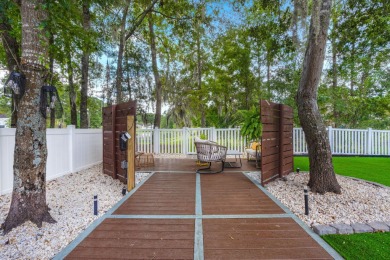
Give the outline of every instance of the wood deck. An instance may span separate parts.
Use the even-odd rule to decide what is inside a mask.
[[[143,167],[136,169],[138,171],[153,171],[158,172],[165,171],[196,172],[197,168],[201,168],[205,167],[196,165],[196,159],[175,159],[159,158],[155,158],[155,166]],[[242,167],[238,168],[225,168],[224,172],[228,172],[235,171],[233,172],[241,171],[239,172],[246,171],[259,171],[259,169],[256,169],[255,161],[247,161],[246,158],[242,158]],[[220,162],[216,163],[212,163],[212,169],[216,170],[221,168]],[[228,158],[228,161],[235,162],[235,158]]]
[[[338,254],[310,230],[300,223],[294,215],[283,209],[259,186],[241,172],[226,172],[218,174],[207,174],[156,172],[134,191],[126,195],[123,201],[92,225],[53,259],[94,259],[98,258],[115,259],[285,259],[327,259],[340,258]]]

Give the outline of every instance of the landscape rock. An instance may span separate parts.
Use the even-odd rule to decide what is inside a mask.
[[[329,225],[339,223],[351,225],[353,223],[366,223],[378,221],[390,223],[390,189],[378,186],[362,180],[352,179],[344,176],[336,175],[337,180],[341,187],[341,194],[329,193],[322,195],[309,191],[309,216],[305,215],[303,190],[309,180],[309,174],[305,171],[298,174],[292,173],[286,176],[287,181],[277,180],[266,185],[266,189],[285,205],[304,222],[310,227],[317,225]],[[256,180],[260,180],[260,173],[253,173],[247,173]]]
[[[389,226],[385,223],[384,222],[380,222],[376,221],[377,222],[372,222],[368,223],[369,226],[373,228],[374,232],[386,232],[390,230]]]
[[[336,228],[332,227],[333,226],[323,225],[315,225],[314,227],[313,225],[313,230],[316,234],[321,235],[337,234],[336,233]]]
[[[351,226],[354,230],[355,233],[363,233],[372,232],[374,231],[373,228],[366,224],[360,223],[354,223],[352,224],[351,225]]]
[[[338,224],[331,224],[333,225],[330,225],[336,229],[336,233],[339,234],[353,234],[354,232],[353,228],[349,225],[340,223]]]

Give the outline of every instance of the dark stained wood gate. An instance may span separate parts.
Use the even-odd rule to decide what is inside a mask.
[[[263,185],[275,179],[286,175],[293,171],[293,112],[292,108],[286,105],[274,103],[265,100],[261,100],[260,104],[261,110],[262,135],[261,158],[261,171],[262,185]]]
[[[131,173],[134,169],[135,162],[134,159],[134,146],[136,123],[135,125],[136,106],[136,102],[134,101],[127,102],[102,108],[103,118],[103,171],[104,173],[129,185],[127,176],[127,172]],[[126,151],[120,151],[120,133],[128,132],[131,136],[130,140],[128,142]],[[120,163],[127,160],[127,170],[122,168]],[[129,190],[133,187],[127,189]]]

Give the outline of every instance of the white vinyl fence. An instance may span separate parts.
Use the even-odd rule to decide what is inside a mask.
[[[221,145],[227,146],[229,150],[233,150],[243,152],[246,144],[244,139],[240,134],[240,129],[238,128],[225,129],[207,128],[194,128],[172,129],[160,129],[137,129],[136,150],[149,153],[164,154],[195,154],[194,138],[203,136],[209,140],[214,141]]]
[[[66,128],[62,129],[47,129],[47,136],[48,154],[46,170],[47,181],[70,173],[79,171],[101,162],[102,160],[102,129],[75,129],[74,125]],[[8,193],[12,191],[13,183],[13,167],[15,136],[15,129],[11,128],[2,128],[0,131],[0,194]]]
[[[341,129],[328,127],[327,130],[332,153],[334,155],[362,155],[385,156],[390,156],[390,131],[386,130],[360,129]],[[295,155],[302,154],[307,154],[307,149],[306,142],[302,128],[294,128],[293,137],[293,146]]]
[[[246,141],[240,134],[240,128],[225,129],[207,128],[185,128],[181,129],[138,129],[136,142],[137,150],[149,153],[164,154],[195,154],[194,137],[203,135],[208,139],[217,142],[222,145],[227,146],[229,150],[234,150],[244,152]],[[356,129],[342,129],[327,127],[331,148],[332,154],[337,155],[361,155],[390,156],[390,130]],[[305,137],[302,128],[294,128],[293,133],[293,151],[295,155],[302,155],[307,154],[307,147]]]

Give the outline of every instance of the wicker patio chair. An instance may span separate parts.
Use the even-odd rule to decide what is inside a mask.
[[[195,142],[196,149],[197,153],[197,159],[201,162],[203,162],[208,163],[208,167],[204,168],[197,169],[197,173],[219,173],[223,171],[224,169],[224,163],[226,159],[227,147],[219,145],[218,144],[214,142],[209,141],[207,142]],[[211,171],[211,163],[213,162],[221,162],[221,170],[217,171]]]

